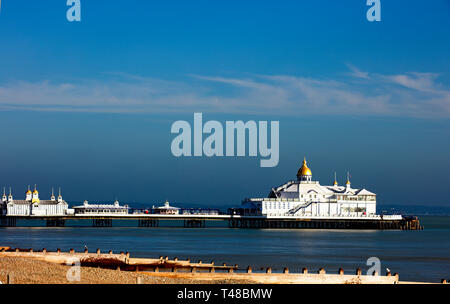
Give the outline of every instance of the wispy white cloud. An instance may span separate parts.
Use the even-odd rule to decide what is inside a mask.
[[[0,85],[0,110],[59,111],[131,113],[164,113],[201,111],[206,112],[257,114],[273,113],[300,117],[306,114],[345,115],[380,115],[422,117],[450,117],[450,89],[438,82],[439,75],[428,73],[407,73],[392,75],[385,75],[363,72],[349,64],[350,75],[337,79],[326,79],[281,75],[254,75],[243,77],[234,77],[190,75],[183,81],[169,81],[119,73],[109,73],[109,80],[85,80],[67,83],[58,83],[50,81],[32,82],[19,81]]]
[[[351,64],[348,63],[346,64],[350,71],[349,75],[350,75],[353,77],[364,79],[369,79],[369,73],[361,70],[355,66]]]

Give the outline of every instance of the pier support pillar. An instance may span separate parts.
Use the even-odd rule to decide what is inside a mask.
[[[112,219],[104,218],[106,219],[93,219],[92,227],[112,227]]]
[[[159,225],[159,220],[157,219],[138,219],[138,227],[148,228],[149,227],[158,227]]]
[[[65,219],[61,219],[55,218],[57,219],[47,219],[46,222],[46,226],[49,227],[65,227]]]
[[[189,228],[203,228],[207,225],[205,225],[205,220],[184,220],[184,227]]]

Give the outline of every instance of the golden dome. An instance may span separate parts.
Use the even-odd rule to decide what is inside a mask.
[[[33,192],[33,194],[38,194],[38,191],[35,189]]]
[[[304,176],[312,176],[312,172],[311,171],[307,166],[306,159],[304,159],[303,162],[302,167],[298,170],[297,177]]]
[[[27,194],[31,194],[32,193],[31,190],[27,189],[29,190],[25,193]]]

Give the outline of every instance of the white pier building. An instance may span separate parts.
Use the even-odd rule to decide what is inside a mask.
[[[73,207],[75,215],[104,215],[102,216],[108,215],[112,216],[117,215],[127,215],[129,212],[129,207],[126,205],[122,207],[117,200],[112,204],[89,204],[89,202],[85,200],[83,205]]]
[[[244,201],[241,207],[243,214],[254,215],[261,215],[269,217],[352,217],[380,217],[376,215],[376,194],[365,189],[352,188],[349,176],[344,186],[339,186],[336,177],[332,186],[325,186],[312,179],[312,173],[307,165],[306,158],[303,163],[297,174],[297,180],[290,181],[272,190],[267,198],[251,198]]]
[[[62,216],[67,214],[68,204],[62,198],[61,191],[56,199],[53,192],[53,189],[50,200],[41,200],[39,197],[39,193],[35,185],[34,191],[31,191],[29,186],[24,200],[14,200],[10,189],[9,195],[6,196],[5,188],[3,194],[1,203],[2,215],[13,216]]]

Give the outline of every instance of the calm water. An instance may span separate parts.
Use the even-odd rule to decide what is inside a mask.
[[[450,217],[422,216],[420,221],[426,228],[422,231],[357,231],[335,230],[245,230],[222,228],[191,229],[167,227],[153,228],[120,227],[106,228],[93,228],[89,227],[67,228],[0,228],[0,244],[14,247],[55,250],[59,247],[63,250],[83,250],[85,243],[92,252],[99,247],[102,251],[129,251],[133,257],[154,257],[165,256],[207,261],[213,260],[217,263],[237,264],[241,267],[252,266],[254,270],[270,266],[276,271],[281,271],[283,267],[289,267],[291,272],[298,272],[303,266],[314,271],[323,266],[328,272],[337,272],[339,267],[343,267],[345,271],[353,273],[358,266],[367,271],[366,260],[370,257],[378,257],[381,261],[383,275],[387,266],[393,272],[398,272],[402,280],[439,282],[443,278],[450,278]]]

